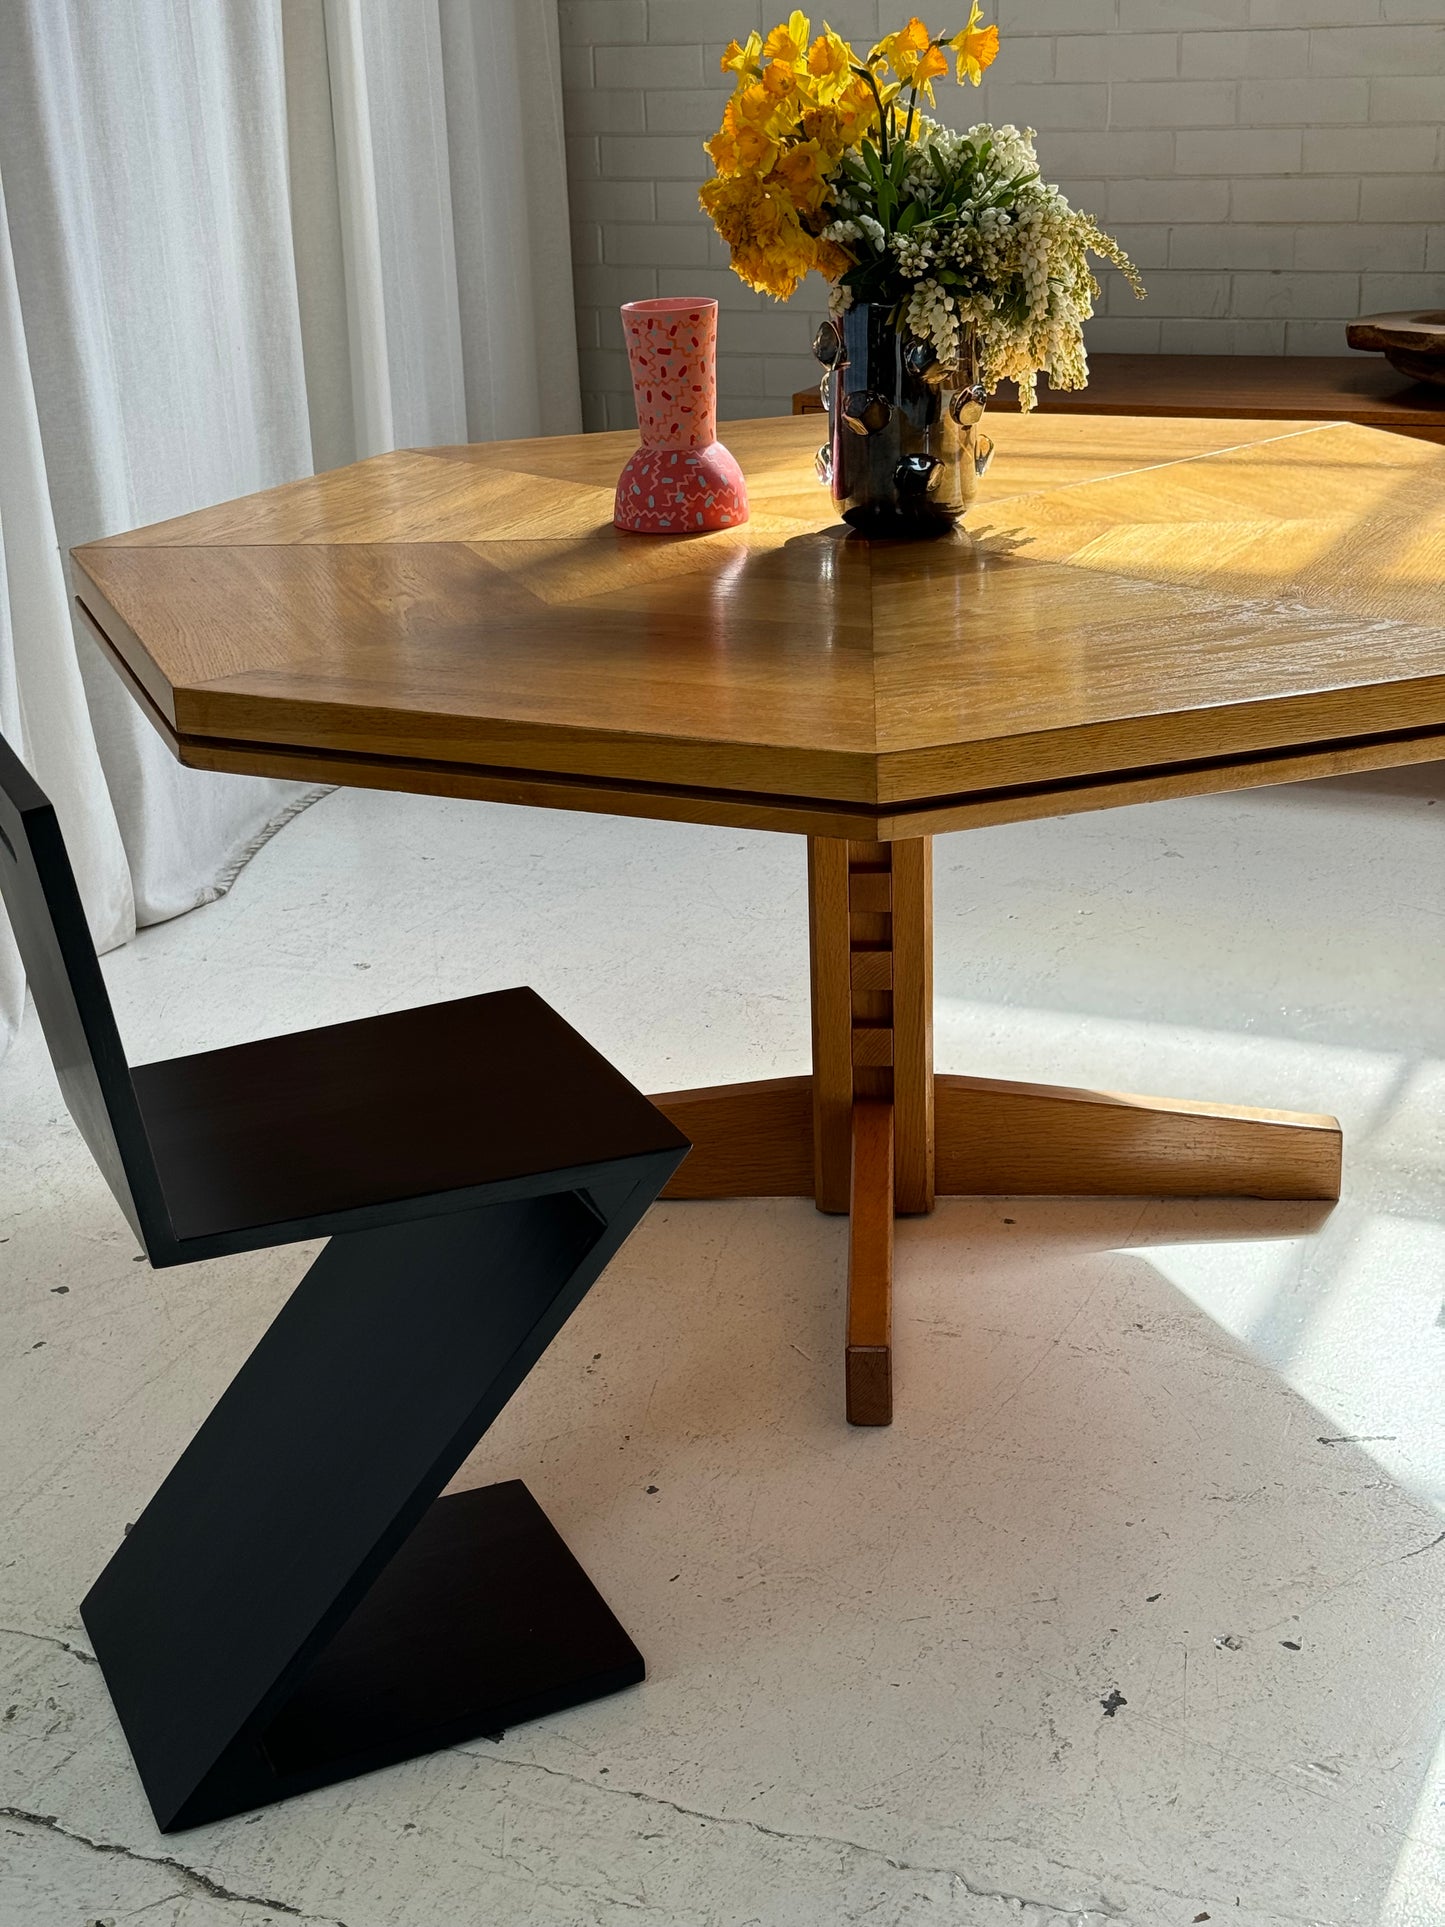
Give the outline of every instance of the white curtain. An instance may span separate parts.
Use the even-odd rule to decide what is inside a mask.
[[[395,446],[576,430],[580,426],[562,132],[556,0],[5,0],[0,7],[0,727],[57,803],[96,939],[103,947],[215,897],[257,845],[307,799],[295,786],[186,771],[174,762],[69,612],[64,559],[69,546]],[[10,933],[0,920],[0,1050],[19,1022],[23,989]]]

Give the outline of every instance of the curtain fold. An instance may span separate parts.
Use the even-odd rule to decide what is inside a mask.
[[[580,428],[554,0],[125,0],[7,0],[0,24],[0,723],[60,807],[92,925],[101,947],[211,899],[306,795],[291,785],[187,771],[172,759],[68,609],[64,557],[70,546],[389,448]],[[13,944],[0,921],[0,1050],[17,1023],[22,999]]]

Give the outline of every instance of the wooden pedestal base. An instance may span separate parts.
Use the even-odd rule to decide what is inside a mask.
[[[1332,1201],[1340,1196],[1341,1132],[1332,1117],[935,1074],[932,1062],[931,838],[883,844],[809,839],[814,1075],[663,1094],[653,1099],[695,1146],[662,1195],[669,1198],[813,1196],[820,1210],[851,1213],[846,1395],[849,1422],[872,1426],[891,1422],[892,1216],[928,1212],[937,1194],[1200,1196]]]

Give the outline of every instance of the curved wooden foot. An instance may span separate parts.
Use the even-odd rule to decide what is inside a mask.
[[[1224,1197],[1333,1202],[1340,1193],[1342,1143],[1339,1123],[1333,1117],[940,1074],[935,1078],[936,1180],[939,1195]],[[652,1100],[693,1142],[694,1148],[662,1194],[666,1199],[814,1195],[812,1080],[796,1077],[656,1095]]]

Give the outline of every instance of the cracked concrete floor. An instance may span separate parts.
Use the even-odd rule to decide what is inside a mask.
[[[1445,1915],[1438,1827],[1442,1444],[1439,1398],[1445,1253],[1444,773],[1438,769],[987,831],[938,843],[938,1058],[942,1067],[1340,1112],[1349,1130],[1346,1200],[1329,1216],[1256,1204],[958,1200],[900,1228],[896,1425],[850,1433],[839,1414],[844,1228],[797,1201],[657,1208],[469,1464],[463,1482],[525,1475],[649,1657],[649,1682],[631,1693],[236,1821],[163,1839],[151,1824],[75,1611],[90,1580],[302,1271],[298,1248],[156,1275],[142,1265],[63,1112],[32,1023],[0,1070],[0,1489],[0,1922],[5,1927],[256,1927],[300,1921],[361,1927],[960,1927],[1327,1923],[1344,1927],[1437,1927]],[[804,852],[796,840],[362,794],[331,795],[265,848],[225,901],[145,935],[106,966],[132,1056],[151,1057],[527,979],[647,1087],[665,1088],[806,1067]]]

